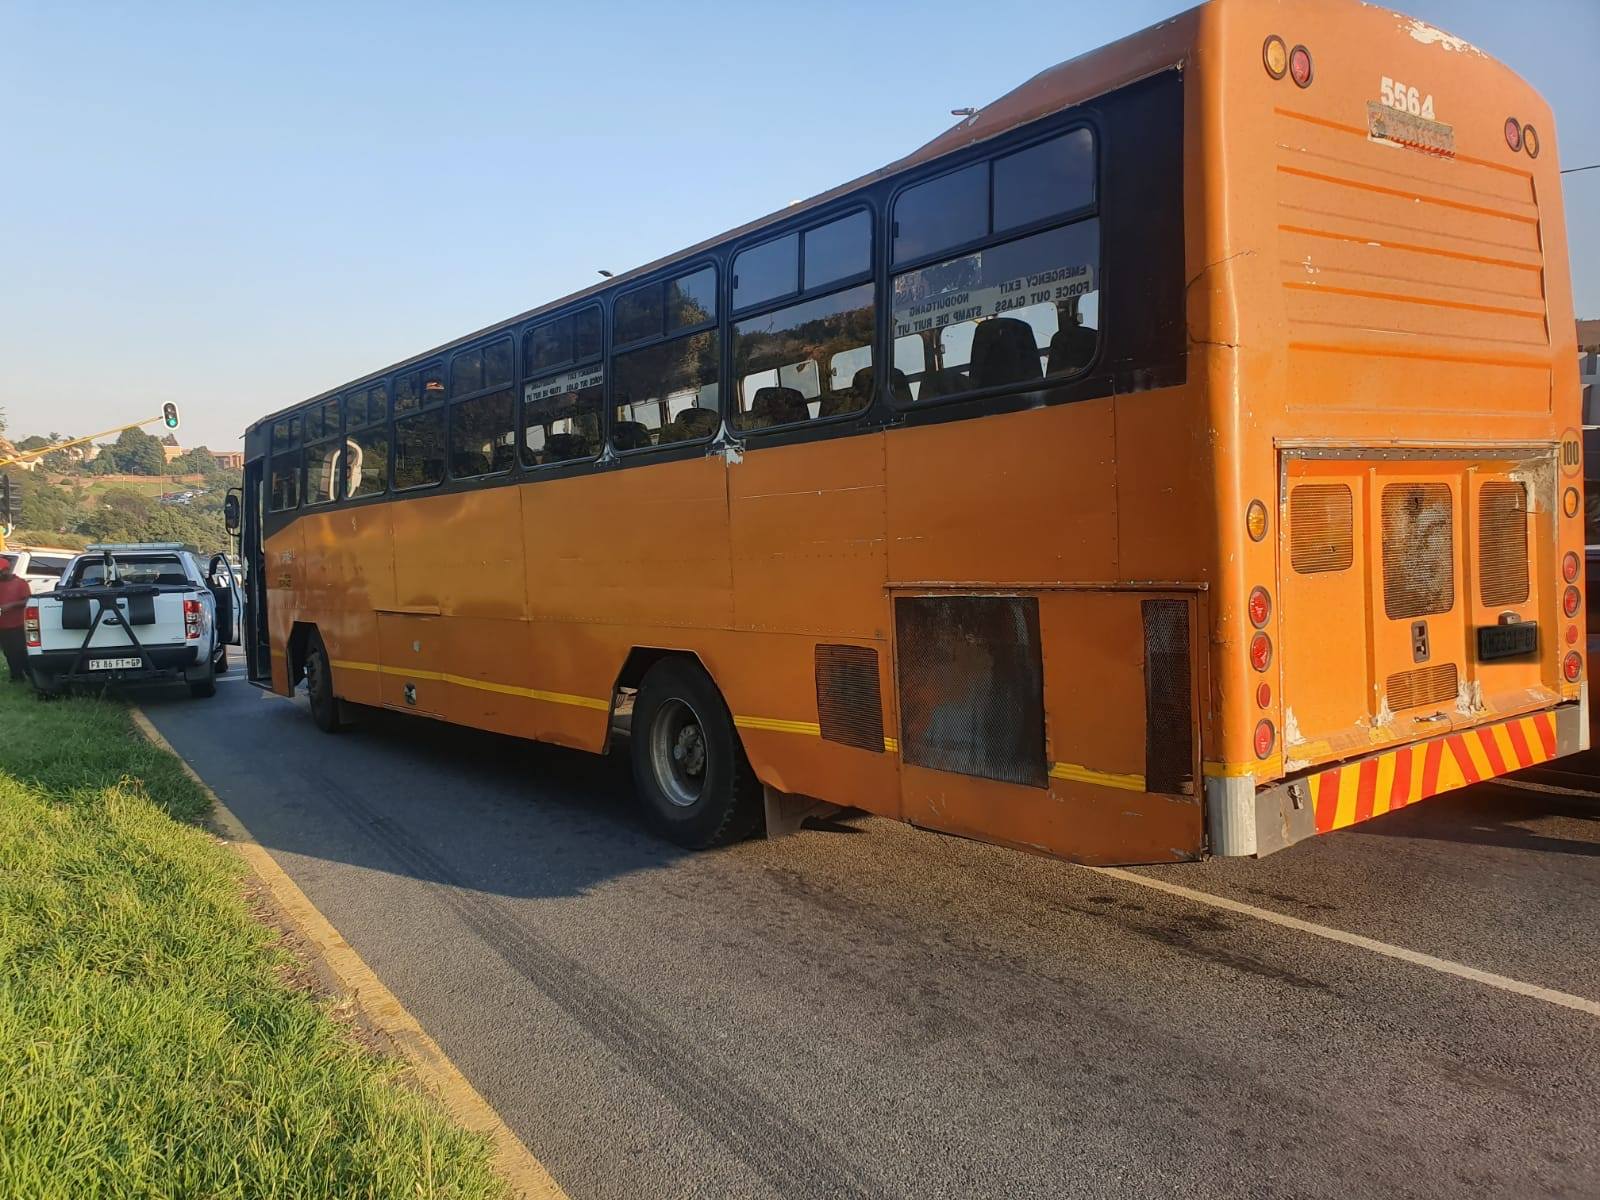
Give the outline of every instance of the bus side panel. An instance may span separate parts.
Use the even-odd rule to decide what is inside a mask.
[[[731,624],[733,604],[728,532],[728,499],[723,459],[707,456],[524,487],[522,522],[529,617],[539,620],[725,628]]]
[[[1198,858],[1203,851],[1204,818],[1196,784],[1198,736],[1195,700],[1199,678],[1193,647],[1198,618],[1192,598],[1141,591],[1062,590],[1036,593],[1043,693],[1043,786],[1001,782],[919,764],[921,732],[908,712],[900,743],[907,760],[901,775],[906,819],[928,827],[1098,864],[1176,861]],[[1147,723],[1147,630],[1144,606],[1151,601],[1179,604],[1187,659],[1175,677],[1182,690],[1172,718],[1158,728]],[[1180,757],[1170,795],[1147,792],[1149,764],[1172,750]],[[947,721],[933,739],[948,742],[952,732],[968,723]],[[948,676],[940,682],[965,691],[973,681]],[[896,654],[905,662],[920,651],[915,646],[898,645]],[[981,746],[971,756],[986,757]]]
[[[1091,401],[895,431],[887,434],[888,526],[888,572],[891,584],[982,581],[990,585],[1114,580],[1117,576],[1115,440],[1111,401]]]
[[[882,587],[886,583],[884,441],[881,434],[746,451],[742,461],[728,466],[735,627],[742,629],[813,633],[824,637],[885,638],[887,611]]]
[[[273,690],[282,695],[291,695],[287,655],[284,651],[301,607],[301,594],[297,585],[303,557],[302,551],[304,521],[295,521],[268,537],[264,549],[263,558],[270,640],[272,648],[271,678]]]
[[[391,506],[369,506],[300,518],[306,550],[304,606],[299,619],[315,624],[335,667],[334,682],[337,696],[358,703],[377,705],[383,703],[378,672],[366,668],[379,662],[377,610],[393,606],[393,557],[390,524]]]

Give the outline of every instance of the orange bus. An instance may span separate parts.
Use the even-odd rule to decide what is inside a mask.
[[[814,804],[844,805],[925,827],[1098,864],[1258,854],[1586,745],[1580,436],[1573,319],[1553,121],[1535,90],[1481,51],[1429,25],[1376,7],[1320,0],[1221,0],[1041,73],[893,165],[731,232],[425,352],[262,419],[248,430],[241,548],[249,564],[249,675],[285,696],[305,682],[314,720],[330,731],[367,705],[587,750],[630,754],[642,808],[660,830],[691,847],[791,828]]]

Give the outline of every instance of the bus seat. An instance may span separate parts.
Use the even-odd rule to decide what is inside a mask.
[[[639,421],[615,421],[612,430],[612,444],[619,451],[646,448],[653,444],[649,428]]]
[[[585,435],[570,433],[554,433],[547,438],[544,448],[544,462],[560,462],[588,457],[594,452],[589,439]]]
[[[1033,329],[1029,324],[1015,317],[998,317],[980,322],[973,336],[970,365],[972,387],[985,388],[1040,379],[1043,375]]]
[[[834,395],[824,399],[822,415],[830,415],[835,412],[860,410],[870,404],[874,397],[875,387],[875,369],[869,366],[858,369],[854,374],[849,392]],[[891,386],[896,404],[910,404],[913,400],[908,379],[904,371],[897,368],[891,368]],[[848,408],[843,402],[847,396],[850,402]]]
[[[510,470],[515,465],[516,457],[516,449],[514,445],[504,443],[500,443],[495,446],[492,455],[491,471],[496,472],[502,472]]]
[[[804,395],[795,388],[767,386],[757,389],[750,410],[750,428],[757,429],[809,420],[810,415]]]
[[[1073,373],[1086,367],[1093,358],[1097,345],[1097,332],[1076,323],[1059,329],[1050,342],[1048,360],[1048,373],[1052,375]]]
[[[971,381],[963,371],[954,366],[927,372],[923,379],[918,399],[923,400],[940,397],[957,395],[971,390],[978,385]]]
[[[660,432],[657,445],[695,440],[713,435],[720,424],[720,416],[716,411],[699,407],[692,407],[679,412]]]

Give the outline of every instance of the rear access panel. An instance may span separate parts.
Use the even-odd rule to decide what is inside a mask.
[[[1093,863],[1161,862],[1198,857],[1202,849],[1202,811],[1196,788],[1198,743],[1195,698],[1200,681],[1195,654],[1196,596],[1108,587],[1062,585],[1004,592],[906,591],[893,594],[898,731],[904,816],[915,824]]]

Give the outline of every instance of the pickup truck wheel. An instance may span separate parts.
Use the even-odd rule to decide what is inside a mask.
[[[325,732],[334,733],[345,728],[338,699],[334,694],[331,665],[320,637],[314,637],[307,652],[305,672],[311,715],[316,726]]]
[[[229,664],[226,646],[219,646],[214,659],[214,672],[217,674],[226,674],[229,669]]]
[[[191,698],[209,698],[214,696],[216,692],[216,677],[213,665],[208,662],[204,673],[196,677],[188,677],[186,672],[186,681]]]
[[[714,683],[696,663],[670,658],[654,666],[640,683],[631,729],[631,756],[636,789],[650,823],[665,836],[688,848],[703,849],[735,842],[754,832],[761,814],[761,788],[746,758],[727,707]]]

